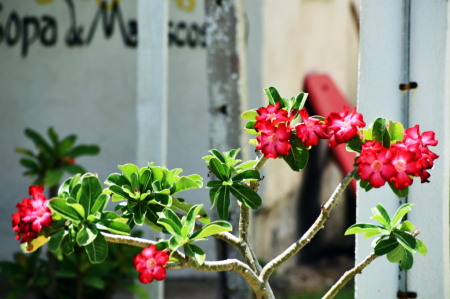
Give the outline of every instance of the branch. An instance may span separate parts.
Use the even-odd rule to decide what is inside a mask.
[[[254,169],[258,171],[262,168],[268,159],[262,155],[258,162],[255,166]],[[260,182],[260,180],[255,180],[257,181],[251,181],[250,184],[250,188],[254,190],[256,192],[258,189]]]
[[[148,247],[153,244],[157,244],[157,242],[155,241],[149,240],[133,237],[121,235],[112,234],[103,232],[100,233],[105,237],[108,242],[115,243],[119,243],[133,246],[145,248]]]
[[[319,230],[324,227],[323,225],[329,217],[329,215],[332,209],[337,203],[343,192],[349,183],[352,181],[355,170],[353,170],[347,174],[347,175],[337,187],[334,192],[326,203],[322,207],[321,213],[315,222],[303,236],[299,240],[294,243],[281,254],[266,265],[261,272],[260,277],[266,282],[274,271],[292,257],[308,243],[309,243]]]
[[[355,267],[352,269],[346,272],[345,273],[333,287],[326,293],[322,299],[330,299],[335,297],[335,296],[345,285],[347,283],[352,279],[353,279],[356,274],[360,274],[362,270],[370,264],[374,259],[378,257],[375,253],[372,253],[363,261]]]

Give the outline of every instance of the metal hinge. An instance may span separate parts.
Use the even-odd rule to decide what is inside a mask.
[[[417,293],[415,292],[404,292],[398,291],[397,296],[397,298],[404,298],[406,299],[417,298]]]

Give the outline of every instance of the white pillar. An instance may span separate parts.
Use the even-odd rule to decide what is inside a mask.
[[[450,34],[448,29],[450,14],[450,6],[447,0],[433,0],[425,1],[411,0],[410,67],[410,81],[418,82],[418,88],[410,92],[410,104],[409,119],[410,127],[419,123],[421,132],[431,130],[435,131],[439,144],[431,150],[441,157],[435,161],[435,167],[430,171],[431,175],[429,184],[421,184],[417,181],[411,186],[408,201],[415,205],[407,217],[421,233],[418,237],[428,246],[428,253],[426,257],[415,255],[413,268],[407,272],[407,290],[417,292],[418,298],[449,298],[450,294],[449,259],[449,197],[450,121]]]
[[[431,130],[435,131],[439,144],[433,151],[440,155],[431,174],[431,184],[420,184],[420,179],[416,179],[409,193],[408,202],[416,204],[408,217],[421,233],[418,237],[428,245],[428,254],[425,258],[417,253],[414,257],[414,267],[406,274],[407,291],[416,291],[419,298],[449,298],[449,209],[449,115],[450,88],[449,65],[448,1],[443,0],[427,1],[426,4],[415,0],[411,1],[410,34],[410,48],[405,47],[405,40],[404,11],[406,1],[379,1],[361,0],[361,13],[360,64],[358,99],[358,111],[364,114],[365,121],[369,124],[377,117],[382,116],[397,121],[404,121],[404,103],[405,97],[398,84],[403,83],[407,67],[409,80],[417,82],[419,88],[409,91],[409,126],[419,124],[422,131]],[[384,256],[375,261],[356,278],[356,299],[384,298],[397,298],[399,270],[398,264],[389,263]],[[392,216],[400,204],[393,192],[386,186],[380,189],[373,189],[367,193],[359,188],[357,203],[357,222],[371,222],[371,208],[381,202]],[[361,262],[373,249],[370,240],[364,239],[364,235],[358,235],[356,241],[356,263]],[[405,65],[405,58],[409,55],[409,65]]]
[[[166,164],[167,123],[167,48],[168,0],[138,0],[139,39],[137,63],[137,101],[136,105],[138,126],[137,127],[137,162],[140,167],[145,166],[147,162],[155,162],[155,165],[160,165],[162,166]],[[163,282],[154,282],[145,286],[152,299],[163,299],[164,287]],[[161,235],[148,229],[146,232],[145,237],[153,239]],[[119,120],[122,121],[133,121],[131,120]]]

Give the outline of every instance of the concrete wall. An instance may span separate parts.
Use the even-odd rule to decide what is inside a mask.
[[[290,97],[297,95],[302,89],[304,76],[313,72],[327,73],[332,77],[336,84],[352,103],[356,102],[357,71],[358,59],[358,33],[351,12],[351,1],[325,0],[287,0],[283,1],[265,0],[263,18],[263,74],[263,87],[274,86],[280,91],[281,96]],[[270,260],[282,251],[299,237],[298,224],[298,208],[299,192],[302,186],[302,173],[294,173],[283,160],[270,160],[265,167],[266,176],[262,184],[264,194],[262,211],[256,214],[256,221],[255,238],[257,243],[256,254],[264,260]],[[327,198],[340,181],[340,176],[330,176],[331,180],[322,189],[321,195]],[[291,259],[281,270],[285,270],[295,264],[295,259]],[[334,164],[328,164],[325,173],[334,172]],[[267,105],[267,100],[264,95],[261,105]],[[336,213],[336,218],[340,219],[345,211],[341,211],[340,216]]]
[[[22,24],[25,16],[38,18],[41,28],[46,24],[41,20],[44,15],[53,17],[57,23],[57,41],[53,46],[44,47],[39,39],[33,42],[28,48],[26,56],[21,54],[24,40],[23,30],[17,43],[8,45],[4,37],[0,43],[0,156],[0,169],[2,173],[0,183],[0,237],[1,243],[0,260],[10,258],[12,253],[19,250],[19,242],[14,240],[14,234],[11,228],[11,214],[16,212],[15,204],[28,196],[28,187],[33,180],[22,176],[24,169],[19,163],[20,155],[13,152],[15,147],[34,148],[33,143],[23,135],[24,128],[29,127],[45,134],[48,127],[53,126],[61,137],[74,133],[80,136],[77,143],[97,144],[102,148],[99,157],[80,158],[78,162],[89,171],[97,172],[101,181],[105,180],[108,174],[119,171],[116,165],[136,161],[136,113],[135,109],[136,93],[136,48],[125,46],[116,22],[112,37],[106,39],[100,21],[90,44],[78,45],[68,45],[64,39],[71,24],[71,18],[66,1],[54,1],[42,6],[35,1],[10,1],[1,0],[2,8],[0,14],[0,24],[5,30],[8,19],[14,11]],[[98,6],[95,1],[84,1],[74,0],[77,26],[84,26],[82,39],[86,40],[87,34],[93,22]],[[122,2],[120,7],[125,22],[136,19],[136,1]],[[15,34],[11,28],[11,37]]]

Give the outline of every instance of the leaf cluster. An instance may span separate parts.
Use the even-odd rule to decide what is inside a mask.
[[[83,175],[78,174],[72,178],[67,179],[60,187],[58,193],[58,198],[54,198],[50,200],[48,207],[53,211],[52,215],[54,222],[52,226],[44,229],[45,237],[51,236],[48,247],[51,251],[56,252],[59,248],[64,254],[68,255],[73,252],[75,243],[85,248],[87,254],[91,263],[100,263],[105,259],[108,253],[108,247],[106,239],[99,231],[111,232],[117,234],[129,235],[131,231],[129,226],[126,224],[127,219],[119,216],[115,213],[104,210],[109,200],[110,195],[102,193],[102,185],[98,178],[93,174],[87,173]]]
[[[167,241],[159,242],[159,249],[169,248],[172,253],[183,245],[186,256],[193,258],[198,265],[202,265],[205,260],[205,252],[199,247],[192,244],[199,241],[203,241],[207,240],[207,237],[219,233],[233,230],[231,224],[225,221],[218,221],[212,222],[195,231],[195,222],[199,215],[203,209],[203,205],[193,205],[186,215],[180,219],[171,209],[167,208],[158,214],[159,217],[158,224],[163,226],[172,237]]]
[[[211,171],[218,180],[212,180],[207,183],[206,187],[210,188],[211,210],[217,202],[217,212],[220,219],[225,220],[229,219],[229,210],[231,203],[230,193],[244,205],[256,211],[261,206],[262,200],[258,194],[243,183],[260,179],[260,175],[259,171],[251,169],[258,161],[249,161],[236,165],[242,160],[236,160],[235,158],[240,149],[222,153],[214,149],[209,152],[213,155],[204,157]]]
[[[166,167],[155,166],[151,162],[147,167],[139,168],[135,165],[131,164],[119,165],[122,174],[115,173],[110,175],[104,183],[109,187],[102,192],[112,195],[112,201],[125,201],[120,203],[115,208],[116,212],[122,212],[122,217],[128,219],[127,224],[132,228],[136,225],[143,225],[144,222],[150,226],[156,231],[168,232],[163,225],[158,224],[159,214],[168,207],[175,213],[178,209],[187,213],[193,205],[185,203],[184,199],[173,196],[182,191],[193,189],[201,188],[203,184],[201,176],[195,174],[187,176],[178,176],[183,170],[178,168],[169,171]],[[199,220],[206,224],[210,223],[210,219],[206,212],[202,208],[201,212],[202,218]]]
[[[73,163],[73,159],[86,155],[97,155],[100,151],[99,147],[95,145],[82,145],[74,146],[77,136],[73,134],[61,139],[51,126],[47,132],[51,142],[47,142],[43,136],[37,132],[29,128],[25,129],[25,136],[32,140],[38,150],[37,154],[31,150],[22,148],[16,148],[15,151],[26,156],[20,160],[21,165],[27,169],[23,174],[27,176],[36,178],[33,184],[38,185],[43,184],[47,187],[52,187],[58,184],[64,173],[75,174],[79,173],[83,174],[87,171],[81,166]]]
[[[414,230],[414,225],[409,221],[401,222],[402,218],[411,210],[413,204],[405,204],[398,208],[392,220],[383,205],[379,204],[374,208],[372,208],[373,216],[370,218],[377,220],[380,225],[369,224],[365,223],[355,224],[348,228],[345,235],[349,235],[359,233],[364,233],[366,238],[378,236],[372,243],[376,255],[381,256],[386,254],[388,260],[393,263],[401,261],[400,266],[403,270],[410,270],[413,264],[413,254],[418,252],[423,255],[426,255],[427,249],[424,243],[413,236],[411,232]]]

